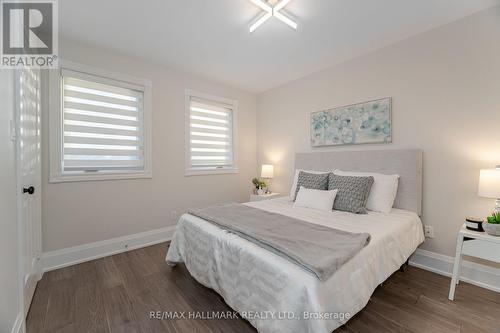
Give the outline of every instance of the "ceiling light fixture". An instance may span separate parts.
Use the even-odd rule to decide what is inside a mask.
[[[249,29],[250,33],[253,32],[270,18],[273,16],[279,20],[286,24],[295,30],[297,30],[297,23],[287,16],[280,12],[291,0],[282,0],[277,3],[273,6],[262,0],[249,0],[263,10],[265,11],[265,14],[263,15],[256,21],[251,25]]]

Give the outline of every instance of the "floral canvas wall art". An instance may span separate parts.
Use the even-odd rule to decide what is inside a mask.
[[[377,100],[350,105],[326,110],[312,113],[310,119],[311,147],[338,145],[364,144],[371,143],[390,143],[392,139],[391,117],[392,101],[390,97]]]

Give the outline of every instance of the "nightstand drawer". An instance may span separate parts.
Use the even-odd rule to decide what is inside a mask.
[[[486,241],[482,240],[472,239],[470,240],[464,240],[462,247],[462,254],[477,257],[488,260],[496,262],[500,262],[500,244]]]

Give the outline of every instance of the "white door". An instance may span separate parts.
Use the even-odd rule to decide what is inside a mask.
[[[40,259],[41,253],[41,155],[40,122],[41,114],[40,87],[41,83],[40,70],[28,69],[17,70],[15,75],[16,113],[17,168],[18,176],[18,212],[20,257],[19,265],[22,282],[22,298],[25,316],[27,314],[38,281],[41,277]]]

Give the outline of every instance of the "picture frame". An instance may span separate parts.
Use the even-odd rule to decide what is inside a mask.
[[[333,146],[365,144],[386,144],[392,142],[392,97],[383,98],[314,112],[310,113],[310,138],[312,147]]]

